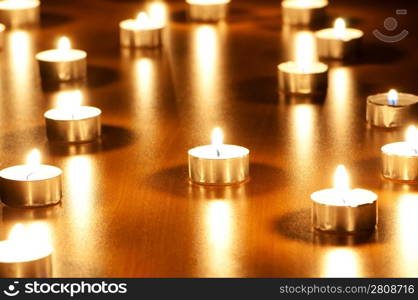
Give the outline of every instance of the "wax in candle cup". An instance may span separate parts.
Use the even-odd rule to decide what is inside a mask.
[[[33,150],[28,157],[28,163],[24,165],[19,165],[6,168],[0,171],[0,198],[3,203],[10,206],[23,207],[33,207],[51,205],[58,203],[61,199],[61,177],[62,171],[58,168],[53,166],[40,164],[39,151]]]
[[[188,15],[190,20],[200,22],[218,22],[227,18],[228,6],[231,0],[185,0],[188,5]]]
[[[384,145],[381,149],[382,165],[382,171],[384,178],[398,181],[413,182],[418,181],[418,131],[414,125],[407,128],[406,137],[406,141],[393,143]]]
[[[335,183],[335,187],[314,192],[311,196],[313,207],[313,224],[314,228],[323,231],[327,231],[339,233],[359,233],[373,231],[377,223],[377,195],[370,191],[363,189],[350,189],[348,182],[348,174],[343,166],[338,166],[336,174],[335,181],[343,182],[342,184]]]
[[[39,23],[40,15],[40,0],[6,0],[4,1],[0,1],[0,22],[11,28],[15,28],[26,27],[36,25]]]
[[[315,35],[317,41],[317,45],[318,53],[319,57],[333,59],[341,59],[352,58],[356,57],[360,54],[362,39],[364,35],[362,31],[357,29],[351,28],[346,28],[345,21],[339,17],[334,24],[334,28],[328,28],[317,31]]]
[[[212,144],[210,145],[201,146],[188,150],[189,168],[189,177],[192,182],[200,184],[217,185],[235,184],[243,182],[247,180],[249,176],[249,150],[243,147],[234,145],[223,144],[222,139],[222,134],[219,129],[215,129],[212,134]],[[221,142],[216,142],[217,140]]]
[[[149,17],[147,13],[143,12],[138,14],[136,19],[130,19],[122,21],[119,25],[120,31],[120,42],[121,46],[125,47],[134,48],[156,48],[162,46],[162,33],[164,28],[163,24],[154,22]]]
[[[88,142],[93,141],[100,137],[101,133],[101,122],[100,118],[101,114],[101,110],[95,107],[89,106],[79,106],[69,110],[57,108],[49,110],[44,114],[46,125],[47,136],[50,141],[75,143]]]
[[[418,96],[411,94],[403,93],[399,93],[395,90],[391,90],[387,93],[382,93],[370,96],[367,98],[366,117],[367,122],[373,126],[391,128],[404,126],[410,123],[418,113]]]
[[[328,67],[326,64],[319,62],[312,62],[302,65],[292,61],[285,62],[278,65],[278,80],[279,88],[282,92],[300,94],[316,94],[326,93],[328,82]]]
[[[0,242],[0,277],[46,277],[51,276],[52,265],[51,262],[51,258],[53,250],[48,237],[46,228],[45,228],[39,224],[34,223],[26,227],[21,224],[18,224],[13,227],[8,239]]]
[[[283,24],[287,25],[296,26],[311,26],[321,24],[324,20],[326,16],[326,8],[328,5],[328,0],[286,0],[281,2],[282,10],[282,18]]]
[[[64,37],[61,37],[58,42],[58,48],[39,52],[36,56],[40,69],[40,73],[43,80],[55,82],[56,81],[71,81],[82,80],[86,78],[87,68],[87,53],[84,51],[75,49],[71,49],[71,44],[68,38]]]

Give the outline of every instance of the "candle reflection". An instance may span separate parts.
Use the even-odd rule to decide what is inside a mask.
[[[361,266],[358,255],[354,250],[348,249],[338,248],[328,250],[322,260],[321,277],[361,277],[362,273]]]
[[[411,194],[413,193],[400,196],[398,208],[399,236],[399,240],[397,244],[399,247],[399,254],[398,258],[400,262],[401,266],[397,267],[402,271],[402,276],[409,277],[417,276],[418,272],[418,221],[416,214],[418,211],[418,194]]]

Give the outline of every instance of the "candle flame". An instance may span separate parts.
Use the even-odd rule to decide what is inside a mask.
[[[340,39],[344,37],[346,28],[346,24],[343,18],[337,18],[334,23],[334,27],[335,35]]]
[[[389,105],[397,105],[398,101],[398,92],[394,89],[392,89],[388,92],[387,97],[387,98]]]
[[[58,95],[57,104],[58,109],[62,110],[71,111],[81,106],[83,98],[82,92],[79,90],[75,90],[71,91],[64,91],[62,92]]]
[[[41,155],[39,150],[37,149],[33,149],[27,156],[26,163],[27,161],[27,165],[29,165],[35,167],[41,164]]]
[[[147,25],[149,22],[149,17],[147,13],[145,12],[142,12],[138,13],[138,14],[136,18],[136,22],[140,25]]]
[[[311,33],[304,31],[297,33],[295,40],[295,58],[297,66],[301,69],[304,74],[308,70],[310,65],[317,60],[315,49],[316,49],[314,36]]]
[[[344,165],[338,165],[336,169],[336,171],[334,175],[334,188],[342,193],[347,192],[350,188],[349,180],[349,176],[347,171]]]
[[[405,137],[407,142],[413,145],[416,145],[418,142],[418,129],[414,126],[412,125],[407,128]]]
[[[58,41],[58,49],[63,51],[67,51],[71,49],[71,43],[69,39],[70,38],[63,36],[65,37],[61,37]]]
[[[223,143],[223,134],[222,130],[218,127],[217,127],[213,129],[211,137],[212,145],[218,147],[222,145]]]

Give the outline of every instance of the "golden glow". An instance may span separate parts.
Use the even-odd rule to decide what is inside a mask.
[[[39,150],[38,149],[34,149],[27,155],[26,164],[30,166],[35,167],[41,164],[41,155]]]
[[[166,24],[168,19],[168,15],[167,4],[162,1],[151,1],[147,6],[147,8],[150,18],[156,25],[163,26]]]
[[[334,23],[334,31],[336,36],[341,39],[342,38],[344,37],[346,29],[346,24],[343,18],[337,18]]]
[[[62,51],[67,51],[71,49],[71,43],[69,39],[69,38],[65,37],[61,37],[58,41],[58,46],[57,48]]]
[[[149,22],[149,17],[147,13],[145,12],[142,12],[138,13],[138,14],[136,18],[136,23],[137,21],[138,25],[142,25],[143,26],[148,24]]]
[[[217,128],[214,128],[211,135],[211,139],[212,145],[217,147],[222,146],[223,142],[223,132],[219,127],[215,127]]]
[[[387,94],[387,99],[389,104],[392,105],[396,105],[398,101],[398,93],[395,89],[391,89]]]
[[[302,31],[296,34],[295,41],[295,60],[298,66],[303,70],[308,68],[313,62],[317,61],[316,46],[315,38],[312,32]]]
[[[58,109],[67,111],[71,111],[81,106],[83,100],[83,96],[81,91],[79,90],[73,90],[71,91],[65,91],[59,92],[57,96],[56,105]]]
[[[349,190],[350,188],[349,180],[349,176],[347,171],[344,165],[338,165],[336,169],[336,171],[334,175],[334,189],[339,190],[337,191],[345,192]]]
[[[0,261],[5,262],[20,262],[29,261],[47,256],[53,251],[50,238],[49,230],[46,224],[39,223],[35,223],[25,226],[19,223],[15,225],[9,233],[8,240],[0,242]]]
[[[322,263],[323,267],[322,276],[320,277],[361,277],[360,266],[361,266],[358,260],[358,256],[353,250],[349,249],[336,248],[328,251],[325,256]]]
[[[416,145],[418,142],[418,131],[416,127],[412,125],[408,127],[406,131],[406,141],[411,144],[414,145]]]
[[[196,29],[196,49],[198,58],[199,69],[202,73],[201,77],[207,81],[215,72],[214,67],[214,63],[217,58],[217,49],[218,45],[217,34],[215,28],[208,26],[203,25]]]

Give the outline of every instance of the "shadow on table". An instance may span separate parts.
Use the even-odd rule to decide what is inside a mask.
[[[259,163],[251,163],[250,168],[250,180],[239,185],[221,186],[208,186],[193,184],[188,179],[188,165],[182,165],[162,170],[150,176],[145,183],[151,186],[152,188],[162,192],[169,193],[179,197],[187,198],[196,195],[197,190],[199,190],[197,194],[200,195],[204,194],[211,195],[220,195],[219,189],[229,190],[223,195],[228,195],[228,191],[235,187],[245,187],[245,196],[266,194],[285,185],[284,172],[276,167]],[[208,193],[202,193],[201,189],[205,189]]]
[[[135,139],[135,134],[131,131],[126,128],[108,125],[102,125],[102,134],[101,138],[95,141],[86,143],[73,143],[73,144],[57,142],[48,142],[48,149],[49,153],[53,156],[58,156],[77,155],[90,154],[98,152],[109,151],[125,147],[133,143]]]
[[[303,209],[286,214],[274,222],[274,230],[280,234],[292,240],[321,245],[342,246],[351,246],[372,243],[380,243],[384,242],[386,238],[385,231],[386,226],[384,222],[385,218],[385,212],[379,209],[379,223],[376,231],[370,233],[356,234],[339,234],[322,232],[312,228],[312,224],[311,209]]]
[[[227,17],[225,21],[229,24],[233,23],[237,23],[243,21],[247,21],[248,19],[249,13],[246,9],[230,7],[228,13]],[[181,9],[182,10],[173,11],[171,14],[170,18],[173,22],[180,23],[190,23],[188,22],[199,24],[216,24],[219,22],[202,22],[194,21],[190,20],[188,14],[187,10]]]
[[[41,13],[41,19],[40,17],[41,23],[40,21],[41,28],[46,28],[58,26],[68,23],[74,20],[73,18],[67,15],[52,13]]]
[[[26,222],[41,220],[52,219],[58,216],[59,210],[61,207],[61,202],[57,204],[49,206],[32,208],[22,208],[6,206],[2,206],[2,219],[5,223],[9,222],[13,223]]]

